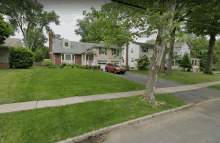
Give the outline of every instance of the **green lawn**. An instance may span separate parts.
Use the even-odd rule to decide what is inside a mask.
[[[18,143],[51,143],[62,140],[95,130],[105,127],[120,123],[133,119],[165,110],[166,110],[184,105],[188,104],[187,103],[176,98],[171,95],[167,94],[156,94],[155,97],[157,101],[164,101],[165,105],[156,106],[152,103],[142,101],[141,95],[129,97],[107,100],[94,101],[64,106],[59,107],[45,108],[30,110],[8,113],[0,114],[0,142],[3,143],[15,142]]]
[[[209,75],[198,73],[186,72],[182,71],[178,71],[172,70],[171,76],[168,76],[163,73],[159,73],[158,76],[160,78],[168,80],[175,81],[181,83],[190,85],[195,84],[201,83],[208,82],[220,81],[220,76],[213,75]],[[129,72],[137,73],[141,74],[148,75],[148,71],[146,70],[130,70]]]
[[[49,69],[45,67],[33,67],[29,69],[0,69],[0,104],[19,102],[44,100],[57,99],[76,96],[92,95],[99,94],[132,91],[141,90],[146,89],[144,85],[110,74],[100,71],[95,71],[83,69]]]
[[[214,86],[210,86],[207,88],[212,88],[218,90],[220,90],[220,85],[212,85]]]

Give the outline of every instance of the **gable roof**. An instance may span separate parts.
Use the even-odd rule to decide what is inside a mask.
[[[1,44],[0,47],[10,47],[17,43],[17,42],[22,41],[18,38],[8,38],[4,41],[5,43],[6,44]]]
[[[142,43],[138,42],[134,42],[135,44],[145,47],[153,48],[154,46],[154,44]]]
[[[70,41],[69,42],[71,43],[71,47],[70,48],[66,48],[62,47],[62,41],[64,40],[60,40],[55,38],[53,40],[52,38],[53,43],[52,45],[54,54],[55,53],[71,53],[80,54],[87,51],[88,50],[95,47],[107,47],[103,44],[89,43],[82,42]],[[117,48],[117,46],[111,45],[110,48]]]
[[[174,44],[174,48],[182,47],[185,43],[189,45],[190,48],[192,48],[192,47],[188,41],[184,41],[186,42],[179,42]],[[168,49],[170,44],[167,44],[168,48],[167,46]]]

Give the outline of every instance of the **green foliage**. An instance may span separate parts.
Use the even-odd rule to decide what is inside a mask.
[[[90,65],[89,64],[88,69],[91,69],[93,67]]]
[[[186,68],[190,70],[191,68],[192,70],[192,65],[191,61],[189,57],[189,54],[187,53],[185,54],[184,54],[183,58],[180,63],[179,66],[179,67],[183,67],[185,69]]]
[[[102,67],[99,65],[96,67],[99,69]]]
[[[207,57],[207,52],[203,52],[201,56],[200,64],[200,68],[201,67],[205,68],[206,67]]]
[[[57,68],[57,66],[53,64],[51,65],[49,65],[48,68]]]
[[[93,69],[97,69],[99,67],[97,66],[92,66]]]
[[[11,68],[28,68],[32,66],[33,66],[33,64],[35,57],[34,53],[28,49],[24,47],[20,46],[16,48],[15,47],[11,47],[10,50],[10,59],[9,63]]]
[[[202,71],[205,69],[202,67],[200,67],[199,70]]]
[[[3,16],[0,14],[0,40],[0,44],[4,44],[6,42],[4,42],[6,39],[7,38],[11,35],[13,35],[14,31],[12,27],[6,22],[4,20]],[[3,12],[0,8],[0,13],[1,13],[2,12]]]
[[[48,66],[53,65],[53,61],[47,60],[43,60],[42,63],[43,66]]]
[[[71,66],[73,68],[78,66],[78,64],[74,63],[72,63]]]
[[[67,63],[64,63],[64,62],[60,64],[59,67],[59,68],[63,68],[67,66]]]
[[[145,55],[142,56],[135,60],[136,62],[137,60],[137,65],[138,69],[141,69],[142,70],[149,66],[150,62],[149,63],[149,58]]]
[[[44,54],[42,50],[43,49],[38,49],[34,52],[35,54],[35,62],[42,62],[45,58],[44,59]]]
[[[49,47],[45,47],[42,49],[44,53],[45,59],[50,59],[49,52]]]

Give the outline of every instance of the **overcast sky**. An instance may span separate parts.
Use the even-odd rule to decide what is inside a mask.
[[[100,10],[102,5],[103,5],[110,0],[63,0],[39,0],[37,1],[44,5],[44,11],[48,11],[49,12],[53,10],[60,16],[60,25],[58,26],[52,23],[50,26],[56,34],[60,34],[62,38],[63,37],[66,38],[71,41],[78,41],[82,38],[81,37],[76,35],[74,31],[76,28],[77,30],[76,24],[76,20],[78,19],[82,19],[84,18],[83,13],[84,10],[86,10],[86,12],[91,12],[91,8],[92,6],[96,8],[98,10]],[[155,34],[148,38],[141,38],[135,41],[140,42],[144,42],[145,44],[146,40],[147,40],[156,38],[156,34]],[[11,38],[23,38],[23,36],[21,32],[17,33],[16,31],[15,36],[11,36]],[[49,42],[48,42],[44,44],[46,45],[44,46],[49,46]],[[44,32],[46,37],[48,37],[48,35]]]

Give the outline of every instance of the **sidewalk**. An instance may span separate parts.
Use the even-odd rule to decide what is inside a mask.
[[[89,101],[93,101],[106,99],[119,98],[133,96],[139,95],[143,94],[144,90],[139,90],[141,91],[133,91],[117,93],[102,94],[96,95],[82,96],[78,96],[60,99],[52,100],[35,101],[23,102],[18,103],[4,104],[0,105],[0,114],[3,113],[13,112],[18,111],[34,109],[39,108],[51,107],[67,105],[72,104],[80,103]],[[207,87],[213,85],[215,85],[220,84],[220,81],[216,81],[218,82],[211,82],[198,84],[182,86],[173,87],[163,88],[156,89],[155,93],[157,94],[162,93],[171,93],[185,91],[197,89]]]

